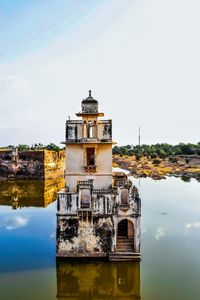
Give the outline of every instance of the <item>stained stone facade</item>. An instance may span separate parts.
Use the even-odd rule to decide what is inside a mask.
[[[108,258],[110,260],[140,260],[140,221],[141,207],[140,200],[137,188],[132,183],[123,172],[112,173],[112,121],[100,119],[105,114],[98,112],[98,101],[91,96],[91,91],[89,91],[89,96],[82,101],[82,111],[76,115],[82,118],[81,120],[68,120],[66,123],[66,156],[65,177],[66,187],[58,193],[57,220],[57,257],[63,257],[70,258],[77,257],[81,258],[92,257]]]
[[[58,178],[63,177],[64,171],[64,167],[65,155],[63,150],[59,151],[45,150],[32,150],[20,151],[16,148],[17,149],[10,149],[0,150],[0,181],[3,180],[13,179],[18,180],[41,180],[45,179],[46,180]]]

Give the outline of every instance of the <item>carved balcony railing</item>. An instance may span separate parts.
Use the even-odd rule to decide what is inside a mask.
[[[76,212],[77,206],[76,202],[74,200],[73,202],[72,194],[70,193],[60,193],[60,191],[57,195],[57,213],[62,215],[63,214],[72,214]]]
[[[67,119],[66,124],[70,125],[71,124],[83,124],[83,121],[81,120],[68,120]]]
[[[110,189],[93,189],[92,192],[94,194],[111,194],[112,192],[112,190]]]
[[[63,141],[62,144],[79,143],[102,143],[100,142],[106,143],[110,143],[112,142],[112,138],[111,137],[109,138],[104,138],[100,139],[96,138],[82,138],[80,139],[76,138],[70,139],[66,139],[64,143]]]
[[[93,180],[88,180],[84,181],[77,181],[77,185],[89,186],[93,186]]]
[[[130,209],[130,203],[126,202],[128,203],[122,203],[119,205],[119,209],[123,211],[126,211]]]
[[[95,173],[97,169],[98,168],[94,165],[89,165],[91,166],[84,166],[84,168],[85,172],[90,173]]]
[[[112,124],[112,120],[100,120],[99,119],[98,124]]]
[[[120,181],[117,180],[115,184],[117,186],[124,186],[128,188],[132,186],[132,182],[130,180],[126,181],[118,180]]]
[[[66,141],[64,142],[61,143],[75,143],[73,142],[81,143],[82,141],[82,139],[78,139],[74,138],[75,139],[66,139]]]
[[[100,139],[96,137],[86,138],[82,138],[82,142],[91,142],[89,143],[96,142],[101,142],[108,141],[112,141],[111,135],[109,138],[104,138]]]

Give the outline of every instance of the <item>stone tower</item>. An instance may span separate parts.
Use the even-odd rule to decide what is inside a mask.
[[[104,117],[103,113],[98,112],[98,101],[91,96],[91,91],[89,91],[89,96],[82,101],[82,111],[76,114],[82,120],[68,120],[66,123],[66,166],[65,173],[67,185],[71,191],[75,192],[76,190],[78,181],[92,180],[95,188],[100,189],[104,188],[109,189],[112,185],[112,120],[100,120],[99,117]]]
[[[123,172],[112,173],[112,121],[100,119],[105,115],[99,112],[98,107],[98,101],[94,99],[89,90],[89,96],[81,102],[81,112],[76,114],[82,120],[72,120],[70,119],[66,121],[66,154],[65,177],[66,187],[58,193],[57,222],[57,257],[65,257],[70,258],[77,257],[81,258],[88,257],[105,257],[111,260],[140,260],[140,200],[136,186],[132,188],[132,183]]]

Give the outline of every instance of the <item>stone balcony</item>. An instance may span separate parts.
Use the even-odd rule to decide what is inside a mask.
[[[75,139],[77,138],[71,139],[66,139],[64,143],[63,141],[62,144],[66,144],[81,143],[79,144],[84,143],[112,143],[112,139],[111,137],[109,138],[105,138],[101,139],[95,138],[89,138]]]
[[[87,173],[96,173],[97,169],[97,166],[93,165],[88,165],[90,166],[84,166],[84,171]]]

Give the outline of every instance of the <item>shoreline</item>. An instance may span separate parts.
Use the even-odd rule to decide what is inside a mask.
[[[164,159],[159,158],[153,159],[148,158],[143,156],[141,159],[137,160],[135,156],[131,156],[125,155],[122,156],[118,155],[113,155],[113,165],[129,171],[131,175],[137,178],[142,178],[149,177],[156,180],[164,179],[168,176],[178,177],[185,181],[189,181],[192,177],[193,178],[200,182],[200,156],[197,158],[190,157],[190,159],[183,157],[176,157],[176,160],[169,157]]]

